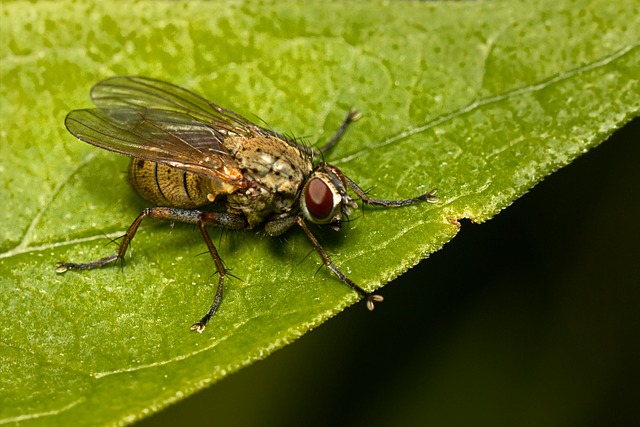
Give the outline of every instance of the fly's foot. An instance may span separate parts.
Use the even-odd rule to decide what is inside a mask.
[[[69,270],[69,264],[64,262],[58,262],[56,268],[56,272],[59,273],[64,273]]]
[[[196,322],[198,323],[195,323],[189,328],[193,331],[195,331],[199,333],[202,333],[206,327],[206,325],[205,324],[201,322]]]
[[[439,197],[436,196],[437,192],[437,189],[434,189],[424,195],[424,200],[430,203],[435,203],[439,202]]]
[[[366,304],[367,308],[369,311],[373,311],[375,307],[374,304],[376,302],[381,302],[383,301],[383,297],[379,295],[373,294],[368,294],[366,297]]]
[[[356,109],[352,107],[349,111],[345,120],[347,124],[358,120],[362,117],[362,113]]]

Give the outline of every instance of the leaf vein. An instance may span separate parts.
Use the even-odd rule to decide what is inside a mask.
[[[426,131],[431,129],[443,123],[471,112],[485,106],[501,102],[508,99],[542,90],[552,85],[563,81],[580,74],[605,66],[622,57],[635,48],[639,47],[640,43],[628,45],[600,59],[580,67],[575,68],[547,79],[535,84],[515,89],[506,93],[473,101],[465,106],[458,109],[447,114],[442,115],[420,126],[411,128],[390,137],[377,143],[367,144],[365,149],[332,161],[335,165],[346,163],[367,153],[373,149],[386,146],[395,142]]]

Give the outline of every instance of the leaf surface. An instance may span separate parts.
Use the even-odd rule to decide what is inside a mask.
[[[113,75],[145,75],[177,83],[241,114],[319,144],[331,137],[348,107],[355,106],[365,114],[326,159],[378,198],[406,198],[438,187],[441,203],[394,209],[369,208],[339,234],[313,228],[338,267],[363,288],[377,289],[444,245],[458,232],[457,221],[465,217],[481,223],[493,216],[549,174],[597,144],[640,112],[640,17],[634,0],[613,3],[602,1],[505,2],[369,3],[282,2],[275,3],[137,2],[123,7],[121,2],[3,2],[0,62],[1,89],[0,232],[1,358],[0,422],[51,425],[100,425],[131,422],[174,402],[273,352],[357,301],[357,296],[326,270],[301,231],[293,230],[281,239],[270,239],[258,232],[224,233],[212,230],[219,251],[236,277],[227,283],[222,307],[203,335],[188,332],[189,325],[200,318],[210,304],[217,276],[196,228],[178,224],[145,223],[138,232],[125,267],[56,275],[56,261],[89,261],[114,252],[109,239],[119,236],[146,205],[126,183],[127,158],[80,143],[67,133],[62,123],[68,110],[91,107],[87,91],[94,82]]]

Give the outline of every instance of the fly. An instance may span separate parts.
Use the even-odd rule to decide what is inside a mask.
[[[346,190],[350,189],[365,204],[394,207],[410,205],[420,201],[437,202],[436,190],[405,200],[382,200],[370,198],[365,191],[344,175],[338,168],[317,159],[337,143],[350,123],[361,116],[356,110],[349,111],[337,132],[327,144],[318,149],[310,148],[290,138],[254,124],[237,114],[185,89],[163,81],[141,77],[124,76],[106,79],[93,86],[90,96],[97,108],[71,111],[65,119],[66,128],[79,139],[95,146],[132,157],[129,172],[130,183],[141,196],[157,206],[144,209],[127,230],[115,254],[89,263],[58,263],[57,272],[98,268],[124,258],[126,251],[142,221],[148,217],[163,220],[197,224],[220,277],[210,310],[190,328],[201,333],[221,303],[226,269],[205,226],[211,225],[233,230],[249,230],[261,225],[268,236],[279,236],[297,224],[303,230],[327,267],[343,282],[365,299],[369,311],[384,298],[365,290],[352,281],[335,266],[324,249],[308,227],[307,223],[324,224],[337,231],[341,229],[343,219],[358,205]],[[220,210],[205,209],[215,202]]]

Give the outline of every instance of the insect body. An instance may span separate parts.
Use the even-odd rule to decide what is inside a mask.
[[[132,185],[143,197],[158,206],[145,209],[136,219],[125,234],[116,254],[92,262],[79,264],[64,262],[58,264],[58,272],[96,268],[122,259],[141,222],[146,217],[197,224],[219,273],[218,287],[210,310],[190,328],[201,333],[220,305],[226,270],[205,226],[212,225],[234,230],[251,229],[261,225],[269,236],[278,236],[296,224],[300,226],[322,258],[325,265],[345,283],[367,300],[367,307],[372,310],[375,302],[382,301],[382,297],[369,293],[354,283],[335,266],[306,223],[326,224],[339,232],[344,217],[358,206],[346,190],[351,189],[364,203],[386,206],[404,206],[420,201],[437,202],[435,189],[412,199],[398,200],[380,200],[371,198],[336,167],[313,159],[335,145],[351,122],[360,117],[354,109],[349,112],[335,136],[321,149],[312,149],[284,136],[258,126],[235,113],[225,109],[187,90],[166,82],[140,77],[113,77],[97,83],[92,89],[91,96],[97,108],[71,111],[65,119],[66,128],[78,138],[93,145],[132,157],[129,175]],[[204,209],[215,202],[225,207],[223,211]]]

